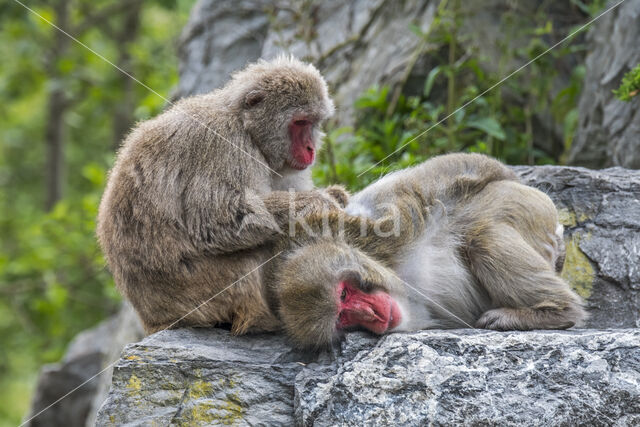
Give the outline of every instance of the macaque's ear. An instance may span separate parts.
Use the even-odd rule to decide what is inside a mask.
[[[245,105],[248,109],[249,108],[253,107],[263,101],[265,97],[265,95],[263,91],[256,89],[252,90],[246,94],[245,99]]]

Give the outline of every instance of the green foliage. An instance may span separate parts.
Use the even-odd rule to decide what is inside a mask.
[[[5,58],[0,69],[0,241],[0,398],[0,425],[18,425],[28,408],[30,394],[40,364],[59,361],[71,337],[116,311],[120,301],[95,240],[95,218],[107,171],[112,163],[116,141],[114,113],[128,97],[133,105],[131,121],[147,118],[161,110],[166,101],[136,83],[128,87],[120,72],[90,51],[70,40],[62,55],[55,56],[57,31],[14,1],[0,6],[0,57]],[[177,81],[177,62],[175,56],[175,41],[195,0],[161,0],[144,2],[141,8],[138,31],[133,40],[123,45],[115,39],[125,24],[123,14],[133,3],[120,0],[79,0],[69,3],[70,26],[80,41],[116,64],[125,52],[130,58],[127,64],[130,74],[166,97]],[[48,160],[45,142],[48,117],[47,105],[51,91],[62,88],[69,104],[62,118],[64,150],[64,196],[50,212],[45,212],[45,171]],[[56,5],[65,0],[43,1],[33,0],[27,6],[57,24]],[[94,22],[87,20],[91,15],[120,4],[125,6]]]
[[[624,75],[621,85],[618,89],[613,91],[617,98],[623,101],[629,101],[640,93],[640,64],[633,69]]]
[[[595,0],[589,1],[575,0],[571,0],[571,3],[575,5],[590,16],[594,17],[598,15],[603,10],[607,3],[607,0]]]
[[[20,314],[17,319],[20,329],[45,338],[48,345],[40,349],[42,361],[54,361],[60,358],[66,343],[78,331],[74,324],[80,319],[86,324],[96,323],[114,310],[118,300],[94,236],[97,207],[104,180],[104,168],[91,164],[83,168],[83,175],[92,189],[81,197],[66,199],[58,203],[51,212],[45,213],[34,210],[18,217],[1,218],[3,228],[9,224],[12,228],[12,241],[6,241],[0,262],[0,281],[3,285],[1,290],[8,298],[3,299],[0,312],[13,311]],[[0,322],[0,334],[6,339],[14,339],[24,345],[24,333],[17,334],[15,321]],[[5,367],[6,351],[14,350],[18,346],[4,346],[0,353],[0,370]],[[30,336],[31,345],[36,343]]]
[[[503,60],[508,63],[525,63],[536,58],[523,72],[503,81],[503,77],[510,73],[503,67],[493,67],[495,59],[462,51],[462,43],[468,35],[461,34],[464,18],[458,0],[442,1],[428,33],[424,33],[416,25],[410,29],[424,40],[416,55],[430,54],[436,63],[424,80],[420,92],[406,96],[388,87],[372,87],[355,100],[356,120],[353,128],[343,127],[328,131],[326,147],[320,154],[320,161],[314,172],[314,179],[318,185],[340,182],[355,190],[362,188],[383,174],[415,164],[433,156],[453,151],[479,152],[491,155],[511,164],[547,164],[562,161],[561,154],[542,151],[533,145],[533,122],[536,114],[549,115],[563,129],[565,150],[569,148],[577,123],[577,101],[584,75],[584,66],[576,65],[568,83],[558,89],[557,64],[561,58],[584,49],[580,44],[559,46],[542,56],[549,48],[553,25],[544,14],[525,24],[517,12],[503,14],[504,26],[521,36],[526,42],[510,44],[508,39],[501,47]]]

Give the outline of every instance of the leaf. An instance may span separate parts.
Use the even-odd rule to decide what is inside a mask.
[[[106,171],[98,164],[94,162],[85,165],[82,169],[82,175],[96,188],[100,188],[104,187]]]
[[[552,22],[551,21],[547,21],[544,27],[539,27],[534,29],[534,35],[540,36],[548,34],[551,34],[553,30]]]
[[[413,24],[410,24],[409,27],[410,31],[417,35],[419,37],[425,37],[425,33],[422,29],[422,28],[417,25]]]
[[[425,82],[423,93],[423,94],[426,99],[429,95],[432,89],[435,79],[442,70],[443,69],[439,66],[435,66],[429,73]]]
[[[493,137],[503,142],[506,138],[504,131],[500,124],[494,118],[490,117],[485,117],[478,119],[471,119],[466,123],[467,127],[478,129],[484,132],[488,135]]]
[[[614,95],[619,99],[626,102],[630,101],[633,97],[637,96],[640,91],[640,64],[631,70],[623,76],[622,82],[619,88],[613,91]]]

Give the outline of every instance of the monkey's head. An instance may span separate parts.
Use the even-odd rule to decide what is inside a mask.
[[[235,75],[229,85],[236,86],[233,92],[239,94],[235,100],[236,107],[240,109],[244,127],[254,143],[265,157],[270,166],[278,172],[286,167],[298,170],[306,169],[313,163],[323,135],[320,129],[323,122],[333,114],[334,108],[333,102],[329,97],[326,83],[319,72],[313,65],[304,63],[292,57],[281,56],[271,61],[262,60],[249,66]]]
[[[383,334],[398,327],[403,320],[405,295],[401,281],[394,273],[358,250],[334,241],[323,241],[298,248],[289,254],[276,272],[276,284],[273,297],[286,332],[295,345],[301,348],[316,350],[330,347],[342,337],[344,330],[365,329],[378,334]]]

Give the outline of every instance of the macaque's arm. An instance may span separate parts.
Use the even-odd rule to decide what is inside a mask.
[[[402,248],[413,242],[422,235],[426,227],[429,214],[428,204],[421,192],[410,187],[403,187],[395,190],[393,200],[379,218],[373,219],[350,216],[346,219],[345,236],[347,241],[373,257],[390,265]],[[363,224],[366,232],[362,234]]]
[[[312,232],[319,237],[330,233],[335,239],[342,235],[347,243],[356,247],[389,266],[402,248],[416,240],[424,232],[429,213],[428,204],[421,192],[410,187],[403,187],[395,190],[387,209],[382,209],[380,218],[373,218],[349,215],[341,211],[333,211],[326,214],[324,218],[315,214],[304,218],[306,224],[300,223],[296,225],[296,232],[308,233]]]
[[[286,233],[292,222],[310,215],[320,215],[324,212],[341,212],[341,208],[344,208],[348,200],[348,194],[341,186],[331,186],[327,188],[304,192],[274,191],[262,199],[263,204],[267,210],[273,217],[276,223],[281,230]]]
[[[288,232],[289,224],[297,218],[323,211],[336,211],[340,209],[339,202],[330,193],[319,190],[302,192],[275,191],[263,196],[248,192],[243,195],[232,192],[225,194],[216,193],[216,198],[209,204],[200,203],[199,206],[209,206],[200,212],[185,212],[184,221],[191,239],[197,250],[216,254],[231,253],[243,250],[252,249],[273,241],[277,236]]]

